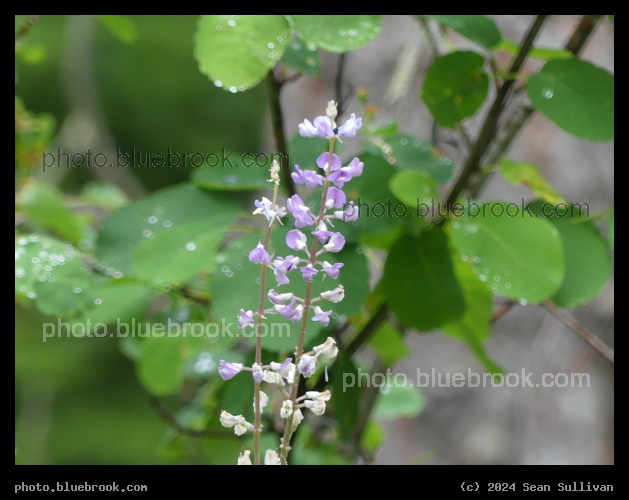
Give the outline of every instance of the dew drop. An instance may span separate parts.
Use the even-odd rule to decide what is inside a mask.
[[[82,292],[82,288],[80,287],[74,287],[73,290],[74,293],[78,294]]]
[[[196,245],[192,242],[188,242],[185,247],[187,251],[194,251],[196,249]]]
[[[97,306],[98,305],[102,304],[102,299],[98,298],[97,299],[96,298],[94,302]]]
[[[151,224],[155,224],[158,220],[159,219],[155,216],[150,216],[148,219],[148,223]]]
[[[550,99],[553,97],[554,93],[551,89],[544,89],[542,92],[542,96],[546,99]]]

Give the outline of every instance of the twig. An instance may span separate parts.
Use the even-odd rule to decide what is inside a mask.
[[[40,15],[30,15],[24,22],[20,28],[15,34],[15,39],[16,39],[27,34],[31,27],[36,24],[40,21]]]
[[[601,355],[611,363],[614,364],[614,351],[584,326],[550,301],[550,300],[543,301],[543,306],[554,316],[561,321],[572,330],[579,335]]]
[[[210,429],[198,430],[190,428],[181,424],[173,414],[163,405],[159,399],[155,397],[150,397],[150,403],[154,410],[165,420],[171,424],[173,428],[179,432],[180,434],[192,436],[196,438],[207,437],[225,437],[232,436],[232,433],[226,431]]]
[[[500,304],[494,309],[492,313],[491,318],[492,323],[496,321],[506,315],[517,302],[515,301],[509,300]]]
[[[345,59],[346,53],[341,53],[338,60],[337,71],[335,79],[335,97],[337,105],[338,116],[343,115],[343,111],[345,102],[344,97],[342,91],[342,85],[344,70]]]
[[[282,179],[282,184],[285,186],[289,196],[293,196],[296,192],[295,186],[290,171],[290,159],[288,155],[285,137],[283,127],[283,118],[280,100],[280,92],[282,85],[275,77],[273,70],[270,70],[267,76],[267,84],[273,132],[277,151],[280,157],[280,163]]]

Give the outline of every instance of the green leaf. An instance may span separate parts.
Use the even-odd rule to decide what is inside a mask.
[[[308,47],[313,49],[317,47],[330,52],[342,53],[362,47],[377,37],[381,30],[380,23],[382,16],[378,15],[291,15],[290,19],[294,28],[301,39],[307,43]]]
[[[111,211],[121,207],[129,203],[129,200],[124,192],[115,185],[98,180],[89,182],[84,186],[81,192],[81,197],[86,203],[106,210]]]
[[[131,44],[135,42],[138,35],[137,28],[131,20],[126,17],[118,15],[97,15],[96,18],[101,21],[104,26],[117,38],[126,44]]]
[[[127,332],[131,335],[129,324],[133,318],[141,322],[144,313],[155,295],[152,290],[138,283],[114,281],[93,289],[90,294],[96,298],[91,303],[91,307],[82,315],[79,321],[87,323],[88,319],[92,325],[97,323],[110,324],[115,324],[120,328],[120,332],[123,336]]]
[[[438,184],[442,185],[448,182],[452,176],[454,169],[454,162],[440,150],[429,143],[412,136],[406,135],[399,135],[386,141],[387,145],[392,149],[391,156],[394,160],[395,165],[401,169],[419,169],[428,172]]]
[[[51,185],[37,182],[30,182],[18,193],[18,203],[22,211],[28,218],[30,223],[39,228],[51,231],[60,237],[76,244],[87,234],[85,226],[78,217],[65,206],[61,193],[57,188]]]
[[[491,48],[497,45],[501,40],[501,34],[493,20],[483,15],[428,15],[423,17],[431,18],[439,22],[456,31],[467,38],[480,44],[487,48]]]
[[[550,299],[561,308],[573,308],[588,302],[596,296],[607,282],[611,274],[611,260],[607,243],[593,221],[575,214],[571,214],[569,209],[565,211],[565,217],[556,214],[564,214],[561,206],[552,209],[553,217],[544,217],[548,222],[552,223],[559,232],[563,247],[565,264],[565,276],[560,288]],[[541,218],[546,213],[551,213],[551,209],[542,202],[538,201],[531,205],[531,210]]]
[[[531,191],[535,196],[553,204],[566,202],[565,198],[551,186],[542,175],[539,169],[535,164],[524,162],[517,162],[506,158],[502,158],[499,163],[500,167],[500,172],[504,179],[515,185],[519,185],[523,184],[529,187]]]
[[[288,23],[283,15],[203,15],[200,19],[195,39],[195,48],[194,53],[201,72],[208,76],[215,85],[231,92],[244,91],[258,84],[282,57],[290,41]]]
[[[48,315],[57,316],[68,319],[76,316],[93,304],[94,298],[91,292],[93,281],[92,276],[75,248],[56,239],[34,234],[18,237],[15,246],[15,294],[35,300],[39,310]]]
[[[378,399],[374,408],[374,416],[378,418],[385,419],[412,418],[419,415],[424,409],[426,402],[422,393],[418,388],[407,385],[392,385],[380,387]]]
[[[489,359],[483,347],[482,343],[490,337],[492,324],[491,319],[493,308],[492,293],[472,270],[472,268],[462,261],[460,257],[454,259],[454,265],[455,273],[463,291],[466,307],[464,316],[456,321],[442,326],[441,331],[459,340],[467,343],[472,351],[490,373],[503,373],[502,368]]]
[[[311,50],[300,40],[295,40],[286,50],[282,61],[289,67],[311,77],[318,77],[320,74],[319,55],[317,50]]]
[[[533,47],[529,52],[528,57],[541,60],[548,61],[555,59],[570,59],[574,57],[574,54],[568,50],[564,49],[558,49],[542,47]],[[518,54],[521,48],[515,43],[509,40],[503,38],[498,46],[493,50],[500,51],[505,51],[514,56]]]
[[[388,323],[384,322],[380,326],[369,340],[369,345],[373,348],[384,363],[388,366],[394,365],[399,360],[409,355],[411,352],[404,342],[402,337],[398,331]]]
[[[462,291],[454,274],[446,235],[439,229],[426,229],[418,238],[406,233],[395,243],[388,254],[383,273],[383,286],[389,306],[405,326],[424,331],[428,331],[459,318],[463,315],[465,306]]]
[[[332,392],[335,396],[332,399],[331,403],[334,408],[334,413],[340,429],[340,438],[345,441],[349,441],[352,436],[359,414],[359,404],[361,392],[361,382],[358,376],[358,369],[352,361],[350,356],[342,350],[340,350],[335,363],[335,369],[332,378]]]
[[[485,59],[479,54],[469,51],[456,51],[443,56],[435,60],[426,75],[421,96],[436,122],[446,128],[455,128],[458,123],[464,119],[473,115],[480,107],[486,98],[489,86],[489,78],[483,70]]]
[[[610,246],[613,250],[614,246],[614,210],[612,209],[607,218],[608,238]]]
[[[193,352],[193,348],[203,341],[201,337],[183,336],[169,337],[166,332],[163,336],[150,335],[142,342],[144,343],[139,361],[136,366],[139,379],[147,390],[157,396],[166,396],[175,394],[181,390],[185,373],[184,368],[184,363]]]
[[[559,288],[564,276],[564,266],[563,251],[558,232],[549,222],[529,215],[517,205],[500,202],[471,205],[470,215],[453,220],[448,225],[448,232],[453,243],[463,259],[470,265],[479,278],[492,292],[523,301],[537,303],[553,295]]]
[[[147,239],[136,248],[134,255],[134,268],[138,277],[148,282],[159,284],[181,284],[187,281],[203,270],[209,271],[215,256],[217,248],[225,236],[222,228],[215,229],[206,222],[199,222],[184,224],[169,228],[156,234],[154,238]]]
[[[234,221],[240,214],[240,206],[234,198],[222,193],[209,193],[188,184],[182,184],[158,191],[138,201],[123,207],[112,213],[103,223],[96,245],[96,257],[100,266],[112,269],[125,275],[133,275],[134,270],[133,261],[135,249],[144,241],[159,234],[159,232],[185,224],[204,221],[209,229],[223,229]]]
[[[268,161],[269,166],[259,167],[254,165],[247,167],[243,165],[239,165],[238,167],[225,169],[217,166],[204,165],[195,169],[191,179],[193,184],[204,189],[214,191],[243,191],[266,190],[272,186],[267,182],[270,177],[269,169],[271,161]],[[247,163],[255,161],[255,156],[246,159]]]
[[[585,61],[574,59],[568,60],[553,60],[546,63],[539,73],[530,76],[527,83],[527,92],[535,108],[556,124],[567,132],[581,138],[593,141],[608,141],[614,139],[614,77],[605,70]]]
[[[410,207],[414,208],[424,203],[429,205],[438,202],[438,190],[436,182],[427,172],[420,170],[406,170],[395,174],[390,181],[390,190],[398,199]]]

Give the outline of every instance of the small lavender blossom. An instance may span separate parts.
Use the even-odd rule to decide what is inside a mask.
[[[315,373],[317,364],[317,357],[306,354],[303,354],[297,366],[297,370],[305,377],[309,377]]]
[[[340,189],[334,186],[330,186],[327,193],[325,205],[325,209],[338,208],[342,208],[346,205],[347,198],[344,192]]]
[[[303,250],[307,248],[307,238],[305,234],[297,229],[295,229],[288,232],[286,236],[286,243],[288,247],[294,250]]]
[[[319,306],[315,306],[314,308],[315,316],[313,316],[312,321],[317,321],[321,323],[324,327],[328,325],[330,320],[329,317],[331,315],[332,311],[328,311],[324,312]]]
[[[309,170],[301,170],[299,166],[295,165],[296,172],[292,172],[291,176],[295,183],[300,185],[305,184],[307,189],[311,189],[319,185],[323,185],[323,180],[322,176],[313,171]]]
[[[282,304],[288,300],[290,300],[294,297],[294,293],[288,293],[280,294],[276,293],[274,289],[271,289],[268,293],[267,295],[270,301],[274,304]]]
[[[252,366],[252,375],[256,383],[261,383],[263,379],[264,375],[262,368],[258,363],[254,363]]]
[[[309,281],[313,279],[316,274],[318,274],[319,271],[316,269],[310,264],[307,264],[309,265],[299,268],[302,273],[302,277],[305,281]]]
[[[319,116],[314,119],[312,123],[307,119],[297,127],[302,137],[317,137],[326,139],[330,139],[336,136],[342,136],[351,138],[355,137],[357,132],[362,128],[362,118],[356,118],[354,113],[351,114],[349,119],[342,125],[338,128],[335,122],[336,115],[333,107],[329,107],[328,116]]]
[[[296,324],[299,320],[301,316],[300,312],[297,308],[293,308],[296,300],[294,297],[289,304],[284,306],[279,312],[285,319],[293,321]],[[298,316],[296,320],[295,316]]]
[[[253,215],[262,214],[266,217],[269,222],[269,227],[276,218],[280,224],[282,224],[280,218],[287,215],[287,209],[274,204],[269,200],[263,196],[262,201],[255,200],[254,204],[257,208],[253,211]]]
[[[330,155],[328,152],[322,154],[317,157],[316,162],[317,166],[323,170],[327,174],[341,170],[342,166],[342,163],[340,159],[336,154],[332,153],[332,159],[331,166],[329,161]]]
[[[287,208],[291,213],[295,219],[295,227],[300,228],[314,224],[314,220],[312,216],[309,208],[305,205],[303,201],[299,195],[295,194],[287,200]]]
[[[337,279],[339,274],[339,270],[344,266],[344,263],[337,263],[333,265],[326,261],[322,261],[322,271],[326,273],[329,276],[334,279]]]
[[[344,184],[352,180],[351,174],[347,170],[341,169],[334,172],[329,175],[328,179],[332,182],[339,188],[343,188]]]
[[[280,363],[272,362],[270,364],[271,369],[277,371],[282,377],[286,377],[289,375],[290,369],[292,365],[292,358],[287,358],[284,362]]]
[[[364,164],[358,157],[354,157],[350,163],[345,167],[342,168],[347,171],[351,176],[353,178],[361,176],[363,172]]]
[[[250,310],[246,311],[243,309],[241,309],[241,313],[238,317],[238,328],[243,329],[247,326],[254,325],[254,313]]]
[[[327,230],[327,228],[326,224],[322,221],[321,221],[318,226],[316,231],[312,231],[311,234],[318,237],[318,238],[320,242],[325,243],[328,239],[331,236],[336,233]]]
[[[357,220],[359,216],[359,208],[355,207],[353,201],[350,201],[347,205],[343,207],[343,210],[333,212],[333,216],[334,218],[343,220],[345,222],[352,222]]]
[[[255,264],[268,263],[270,259],[270,257],[267,251],[264,247],[259,240],[259,242],[255,249],[250,252],[248,257],[251,262]]]
[[[218,362],[220,363],[219,374],[223,380],[228,380],[232,378],[238,374],[242,369],[244,365],[241,363],[237,363],[225,362],[223,359]]]
[[[362,128],[362,118],[356,118],[355,113],[351,113],[350,117],[338,130],[337,135],[344,136],[350,138],[355,137],[357,132]]]
[[[272,264],[274,270],[274,274],[277,281],[278,285],[288,284],[290,281],[286,275],[293,270],[294,270],[299,262],[299,258],[290,255],[285,258],[279,257],[275,258]]]
[[[341,233],[337,232],[330,236],[329,241],[322,247],[324,251],[335,252],[340,252],[343,248],[345,243],[345,239]]]

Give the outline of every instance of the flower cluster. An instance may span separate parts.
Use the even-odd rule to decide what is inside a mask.
[[[272,271],[277,284],[268,291],[262,290],[268,300],[268,306],[262,307],[262,294],[259,311],[240,309],[237,326],[241,329],[259,323],[270,315],[278,314],[295,324],[301,322],[300,343],[293,358],[262,365],[258,351],[255,361],[251,366],[220,360],[219,374],[226,381],[243,371],[250,371],[256,384],[256,396],[260,408],[254,408],[257,423],[270,398],[258,388],[262,381],[272,386],[282,398],[279,416],[287,421],[284,440],[288,440],[304,417],[302,409],[310,410],[314,415],[322,415],[331,396],[329,389],[323,392],[309,391],[297,398],[299,377],[310,377],[315,373],[320,359],[333,359],[339,352],[333,337],[305,352],[302,347],[308,317],[326,327],[329,323],[332,311],[326,303],[335,304],[343,300],[345,292],[341,283],[313,298],[310,292],[313,280],[318,274],[337,280],[344,264],[340,262],[330,263],[326,258],[326,254],[341,252],[345,244],[345,238],[335,227],[336,221],[355,221],[358,217],[358,210],[343,191],[344,185],[362,174],[364,165],[357,156],[344,167],[340,158],[333,152],[334,142],[341,137],[355,137],[363,122],[353,114],[340,128],[335,121],[337,114],[336,104],[331,100],[326,110],[326,116],[319,116],[311,123],[308,119],[299,125],[299,133],[304,137],[316,137],[329,139],[329,152],[319,155],[315,162],[319,170],[308,170],[296,165],[291,175],[294,182],[310,190],[322,185],[323,191],[319,212],[315,214],[298,194],[291,196],[284,207],[277,204],[277,187],[279,183],[279,165],[274,161],[269,182],[276,184],[273,199],[256,200],[254,214],[263,214],[267,222],[267,232],[264,245],[261,241],[249,252],[249,260]],[[268,232],[276,220],[280,223],[289,214],[293,216],[295,228],[287,232],[285,242],[292,253],[284,256],[270,254],[268,248]],[[234,429],[235,434],[242,435],[249,430],[259,433],[262,427],[247,422],[242,415],[235,416],[223,411],[220,416],[221,424]],[[281,290],[296,274],[306,283],[305,298]],[[276,450],[267,450],[264,460],[265,465],[278,465],[283,462]],[[250,450],[245,450],[238,458],[237,465],[251,465]]]

